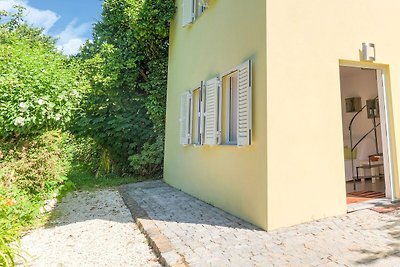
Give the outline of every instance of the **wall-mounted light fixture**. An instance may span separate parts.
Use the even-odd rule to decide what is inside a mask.
[[[376,57],[375,48],[375,44],[371,43],[362,43],[362,60],[365,61],[375,61]]]

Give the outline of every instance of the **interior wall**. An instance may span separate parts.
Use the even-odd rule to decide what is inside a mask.
[[[340,67],[340,84],[341,92],[342,114],[342,125],[344,145],[346,149],[350,149],[350,139],[349,124],[356,112],[346,112],[346,103],[344,99],[354,97],[361,97],[361,108],[365,105],[367,100],[375,98],[378,94],[376,75],[376,70],[348,67]],[[353,123],[352,129],[353,141],[353,145],[369,131],[373,128],[373,120],[367,118],[367,111],[365,108],[356,118]],[[367,161],[369,155],[376,153],[374,133],[372,132],[359,144],[354,152],[355,164],[358,165],[362,161]],[[345,159],[345,172],[346,180],[348,181],[352,180],[351,159]],[[377,131],[378,144],[379,152],[382,152],[381,128],[378,126]],[[379,118],[377,118],[375,122],[379,123]]]

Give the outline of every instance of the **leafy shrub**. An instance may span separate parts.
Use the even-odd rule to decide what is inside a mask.
[[[95,140],[89,137],[85,137],[79,138],[74,137],[73,142],[70,144],[74,147],[73,156],[73,161],[74,161],[85,166],[87,170],[93,174],[97,172],[100,167],[101,157],[101,153],[102,149],[98,145]]]
[[[73,59],[69,59],[56,50],[54,40],[43,34],[42,30],[29,27],[22,21],[23,8],[17,8],[17,13],[13,14],[1,11],[0,20],[7,16],[6,22],[0,25],[0,266],[14,266],[14,256],[21,253],[16,246],[10,244],[17,242],[21,230],[32,225],[40,214],[40,207],[44,205],[46,199],[63,194],[74,186],[65,176],[70,166],[73,149],[70,135],[59,131],[67,126],[72,119],[78,106],[84,99],[83,94],[88,87],[84,76],[80,75],[80,69]]]
[[[107,149],[100,147],[98,143],[93,138],[89,137],[75,137],[72,143],[74,150],[74,160],[74,166],[84,166],[85,172],[88,172],[97,177],[102,176],[112,176],[113,172],[112,168],[115,166],[111,162],[110,154]]]
[[[62,177],[66,175],[70,166],[70,162],[72,158],[72,152],[68,145],[70,138],[68,134],[63,134],[58,131],[51,131],[41,135],[33,140],[29,139],[16,139],[9,141],[2,140],[0,147],[0,185],[7,186],[14,185],[19,188],[22,188],[31,194],[35,194],[47,191],[52,191],[55,186],[52,182],[57,181],[62,182]]]
[[[17,247],[19,240],[20,231],[31,225],[39,216],[39,209],[42,204],[43,206],[43,200],[37,197],[33,197],[30,195],[14,186],[8,187],[0,186],[0,266],[14,266],[14,258],[17,254],[22,258],[24,257],[24,253]]]
[[[0,138],[9,138],[21,136],[30,136],[42,133],[48,130],[55,129],[66,126],[71,120],[78,105],[82,100],[82,96],[87,88],[87,83],[75,62],[56,50],[53,39],[43,34],[42,30],[29,27],[23,23],[22,17],[15,17],[10,22],[0,25]]]
[[[163,152],[164,142],[164,138],[158,137],[155,142],[149,143],[145,143],[140,153],[129,157],[130,163],[135,172],[144,177],[148,177],[159,178],[162,173],[162,166],[164,154]]]
[[[13,259],[15,255],[21,253],[16,246],[12,246],[11,243],[18,241],[20,231],[25,228],[30,226],[39,218],[40,212],[40,207],[44,206],[44,201],[55,196],[62,196],[74,186],[65,176],[69,169],[73,154],[73,147],[70,146],[71,138],[69,134],[61,133],[58,131],[52,131],[43,134],[35,138],[24,139],[0,140],[0,266],[14,266]]]

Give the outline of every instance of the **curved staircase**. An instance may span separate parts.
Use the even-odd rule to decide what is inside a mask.
[[[356,182],[359,180],[372,179],[373,183],[377,178],[384,178],[384,172],[382,167],[384,166],[383,153],[379,151],[377,129],[380,125],[380,121],[378,104],[378,97],[375,98],[362,107],[353,117],[350,122],[349,127],[350,136],[351,158],[352,176],[354,187],[355,192],[356,190]],[[373,126],[370,130],[365,133],[353,146],[353,124],[356,118],[361,114],[364,109],[367,109],[367,113],[368,119],[371,119]],[[368,156],[368,160],[363,161],[359,161],[355,167],[354,158],[354,151],[366,138],[373,133],[375,144],[375,153]],[[376,104],[371,104],[372,102]]]

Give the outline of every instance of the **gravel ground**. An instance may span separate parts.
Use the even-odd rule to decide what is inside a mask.
[[[19,265],[36,266],[152,266],[160,266],[155,255],[151,250],[146,240],[134,222],[129,211],[124,204],[118,192],[114,190],[101,190],[92,192],[74,192],[69,194],[55,208],[49,224],[45,227],[34,230],[23,237],[21,245],[23,250],[30,254],[25,263]]]

